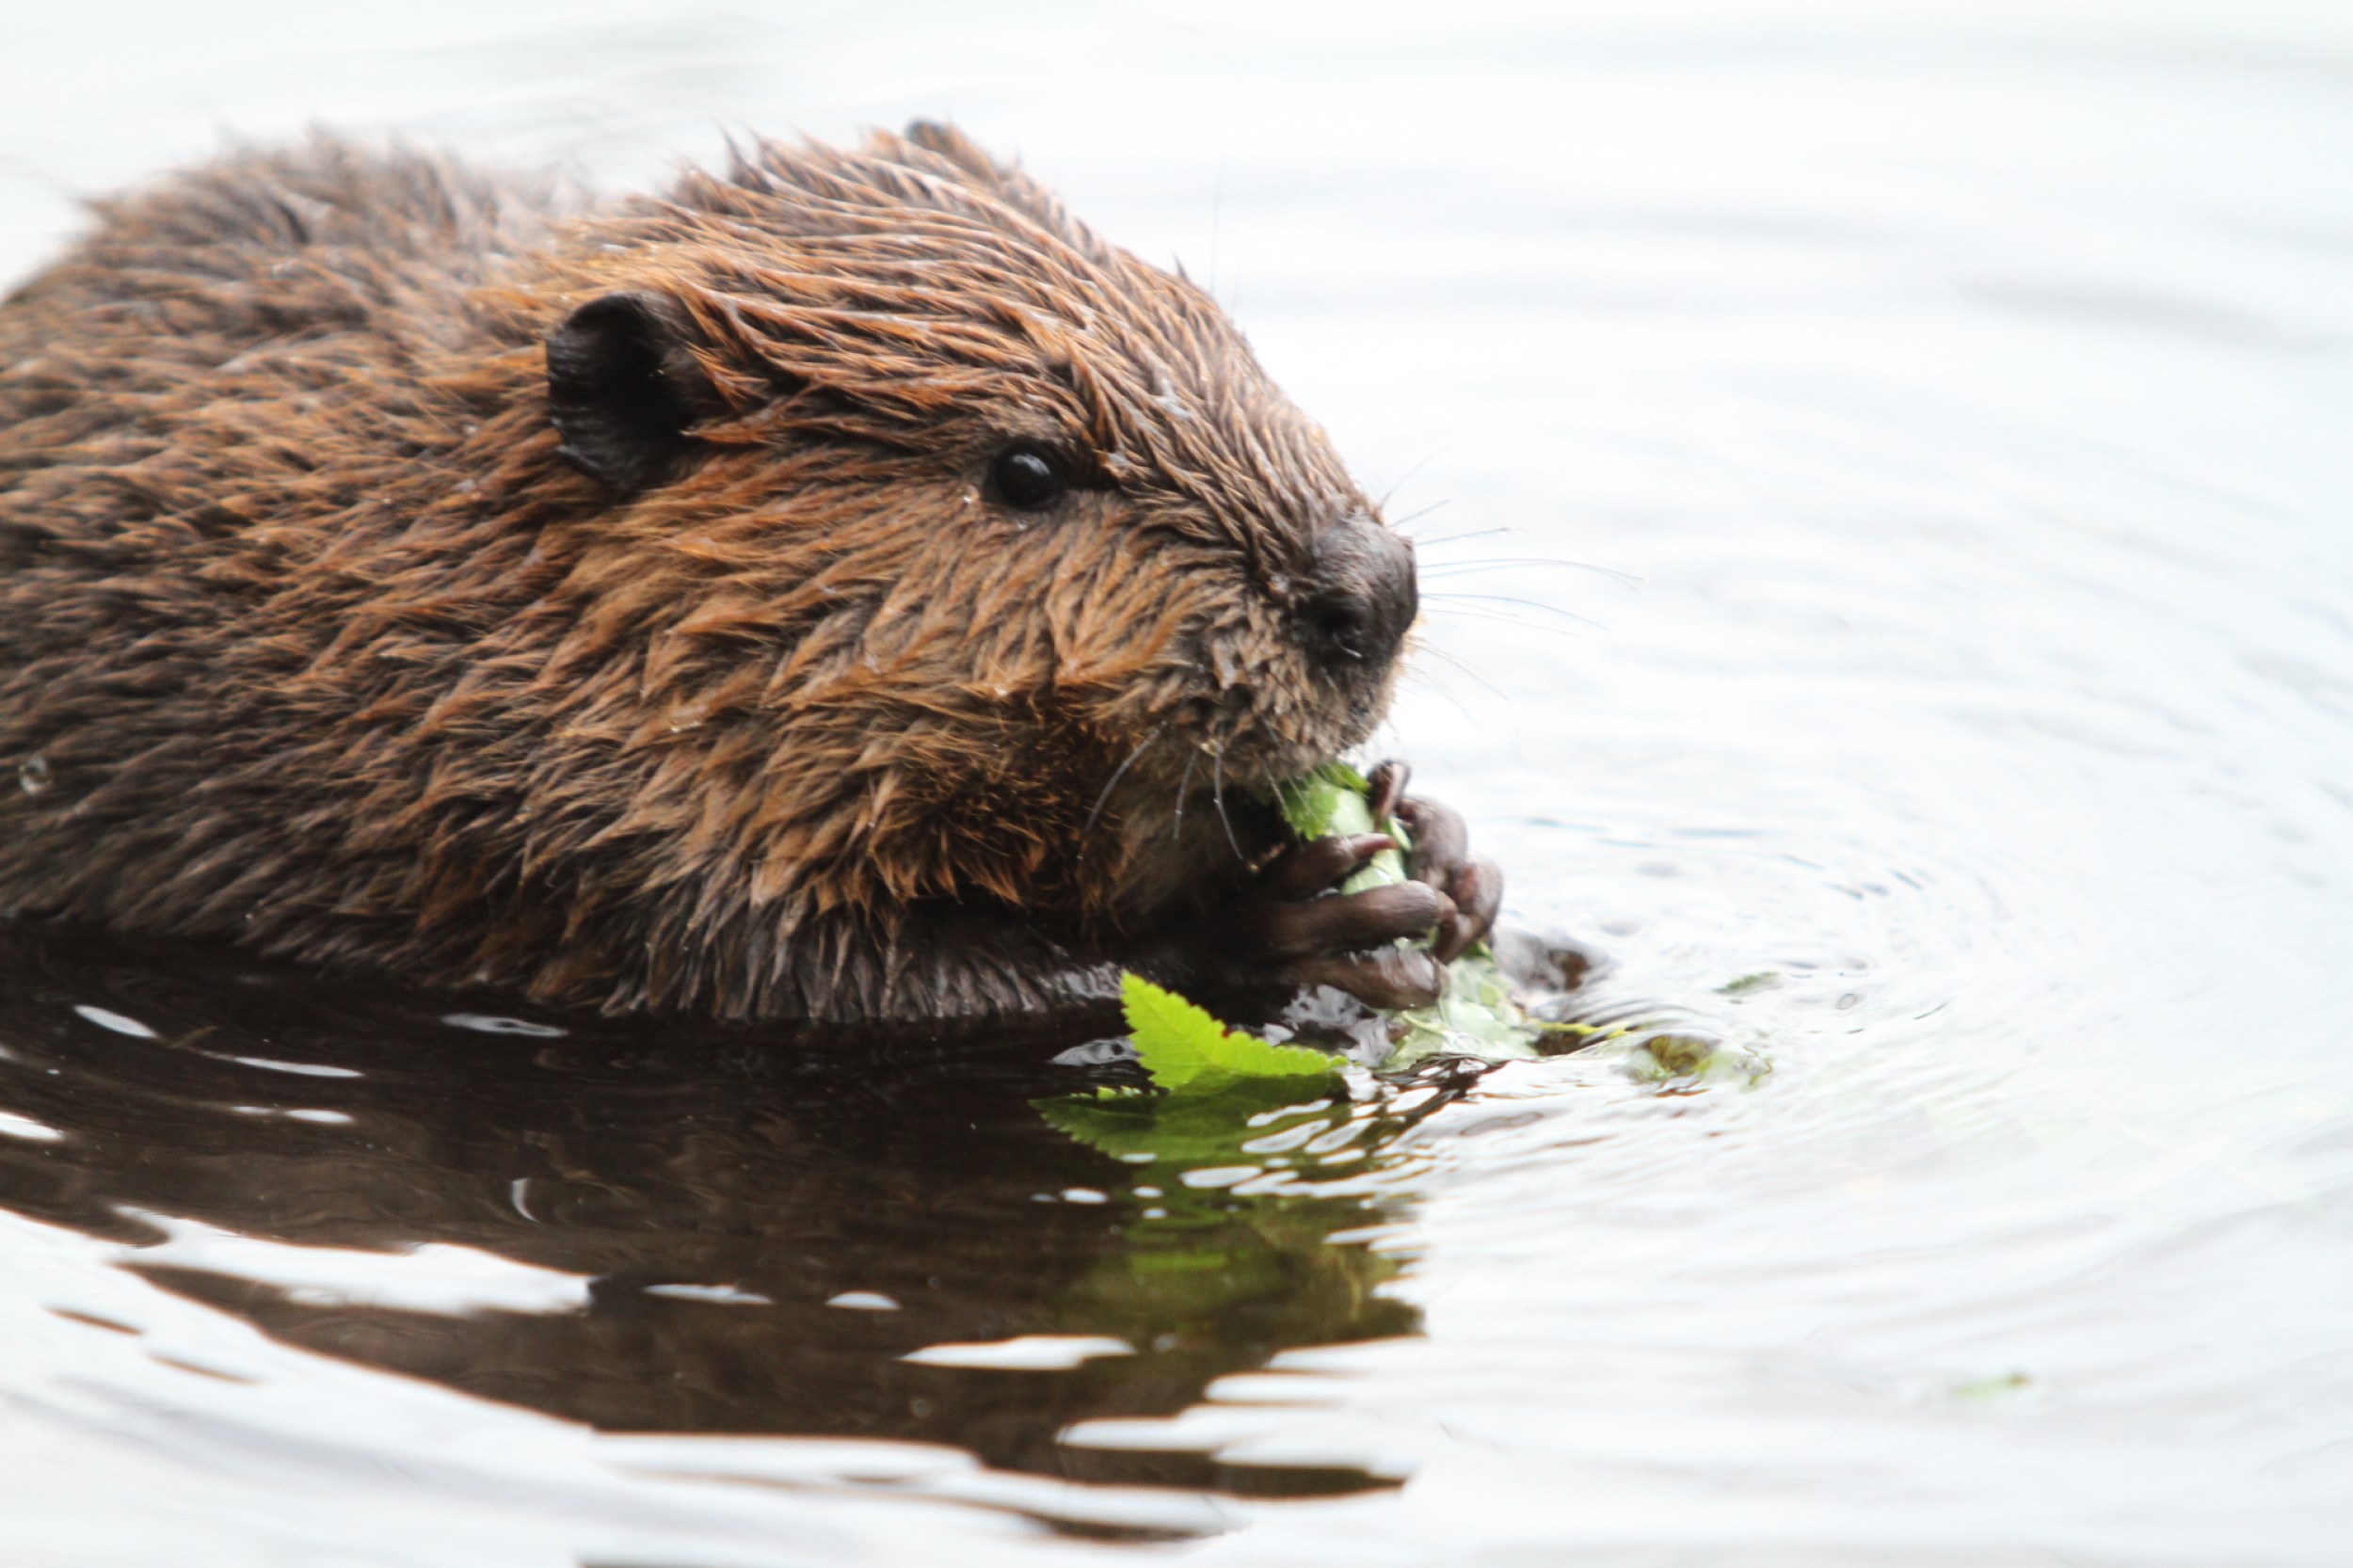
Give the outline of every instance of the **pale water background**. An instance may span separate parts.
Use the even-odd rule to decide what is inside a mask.
[[[1051,1561],[1178,1552],[1222,1564],[2337,1564],[2353,1557],[2353,11],[2338,5],[858,6],[10,4],[0,21],[0,273],[21,278],[73,227],[72,198],[314,119],[639,184],[740,127],[827,136],[940,113],[1025,161],[1112,236],[1207,280],[1367,481],[1426,542],[1432,606],[1420,670],[1390,736],[1511,872],[1513,918],[1581,935],[1613,957],[1593,1006],[1695,1018],[1769,1057],[1771,1074],[1662,1095],[1605,1052],[1505,1070],[1416,1129],[1374,1240],[1413,1331],[1281,1352],[1165,1423],[1091,1437],[1404,1479],[1393,1489],[1288,1501],[1020,1475],[936,1446],[774,1436],[622,1436],[296,1345],[138,1262],[442,1314],[580,1312],[584,1278],[484,1248],[311,1250],[171,1218],[131,1242],[0,1212],[0,1560],[10,1568]],[[39,1000],[101,1051],[136,1004],[69,989]],[[83,1134],[0,1104],[0,1142],[60,1161]],[[1111,1544],[1048,1534],[1041,1518],[1160,1530],[1194,1545]],[[137,1125],[109,1133],[117,1171],[138,1166]]]

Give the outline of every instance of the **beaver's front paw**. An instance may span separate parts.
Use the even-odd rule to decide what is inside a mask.
[[[1269,864],[1232,904],[1181,934],[1159,956],[1167,972],[1200,988],[1239,990],[1271,984],[1288,991],[1319,984],[1333,986],[1373,1007],[1390,1010],[1426,1006],[1437,1000],[1445,985],[1445,966],[1492,929],[1501,898],[1502,875],[1494,862],[1470,856],[1464,819],[1434,802],[1403,797],[1407,769],[1390,761],[1373,771],[1369,800],[1376,821],[1395,818],[1413,836],[1407,881],[1345,894],[1338,888],[1377,854],[1399,847],[1397,840],[1382,833],[1328,837],[1292,848]],[[1427,938],[1428,946],[1399,946]]]
[[[1378,1009],[1427,1006],[1440,996],[1444,983],[1443,961],[1428,949],[1394,945],[1444,930],[1459,914],[1450,897],[1428,881],[1413,880],[1346,894],[1336,889],[1375,855],[1399,846],[1389,836],[1376,833],[1323,838],[1292,849],[1272,864],[1226,919],[1239,956],[1275,967],[1279,979],[1291,986],[1324,984],[1336,987]]]
[[[1407,797],[1404,792],[1411,770],[1404,762],[1385,760],[1369,775],[1369,803],[1375,822],[1395,818],[1413,838],[1407,874],[1447,894],[1453,910],[1440,924],[1431,949],[1440,963],[1449,963],[1490,934],[1499,910],[1503,888],[1502,871],[1494,861],[1470,855],[1466,824],[1459,814],[1436,802]]]

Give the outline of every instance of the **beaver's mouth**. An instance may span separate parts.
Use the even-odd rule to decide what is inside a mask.
[[[1307,683],[1309,700],[1303,703],[1248,697],[1231,691],[1197,700],[1171,722],[1165,753],[1151,771],[1154,779],[1186,793],[1193,783],[1264,792],[1309,774],[1368,740],[1386,712],[1399,661],[1390,654],[1376,664],[1353,669],[1346,680],[1315,680]]]
[[[1089,837],[1106,808],[1132,824],[1165,823],[1172,840],[1188,815],[1221,812],[1237,798],[1268,801],[1278,787],[1304,776],[1368,741],[1388,708],[1407,634],[1417,611],[1417,589],[1410,547],[1385,527],[1359,513],[1324,528],[1302,570],[1268,585],[1260,614],[1242,626],[1195,630],[1188,654],[1172,669],[1180,696],[1103,754],[1101,792],[1081,837]]]
[[[1385,711],[1396,666],[1394,652],[1373,664],[1358,665],[1345,680],[1302,678],[1295,663],[1276,691],[1249,692],[1236,685],[1185,700],[1116,753],[1108,753],[1078,840],[1080,862],[1118,868],[1104,884],[1088,884],[1081,893],[1124,920],[1194,895],[1204,880],[1260,863],[1289,839],[1274,803],[1278,788],[1305,776],[1367,741]]]

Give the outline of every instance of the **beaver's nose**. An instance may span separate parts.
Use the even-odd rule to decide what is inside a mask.
[[[1386,528],[1364,517],[1351,517],[1327,527],[1316,542],[1311,558],[1309,580],[1298,612],[1302,636],[1312,652],[1337,672],[1380,671],[1394,658],[1417,612],[1417,591],[1411,546]]]

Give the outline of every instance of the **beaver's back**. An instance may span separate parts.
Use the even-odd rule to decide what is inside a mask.
[[[19,784],[0,803],[0,907],[53,908],[108,922],[169,929],[202,923],[230,887],[317,885],[291,903],[331,905],[368,879],[346,842],[360,794],[316,754],[350,746],[335,727],[354,707],[348,689],[309,707],[301,688],[357,605],[380,598],[398,615],[382,548],[464,422],[445,364],[490,346],[468,300],[486,277],[541,241],[559,205],[542,186],[504,182],[410,152],[369,153],[322,136],[296,150],[243,154],[97,208],[98,225],[74,249],[0,303],[0,740]],[[449,639],[456,646],[499,611],[485,601]],[[318,569],[342,553],[366,563],[341,573]]]
[[[536,244],[561,205],[547,184],[499,179],[406,151],[373,154],[322,136],[296,150],[252,152],[196,170],[157,188],[95,205],[98,226],[72,252],[0,303],[0,475],[76,460],[78,444],[104,433],[120,443],[105,454],[117,461],[136,461],[166,440],[176,409],[200,406],[238,376],[240,356],[271,344],[348,354],[352,337],[396,341],[509,256]]]

